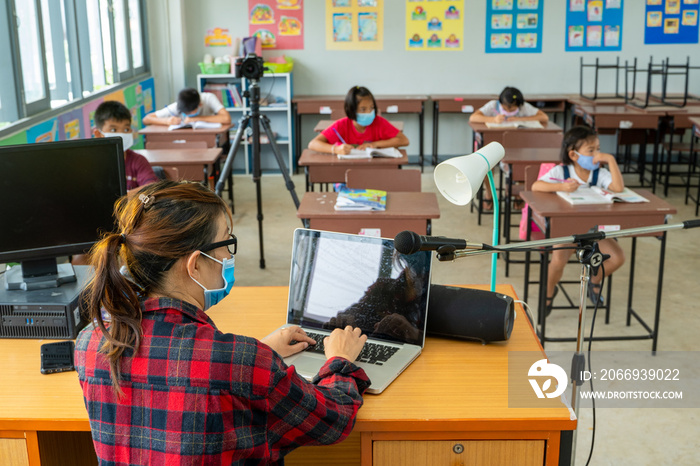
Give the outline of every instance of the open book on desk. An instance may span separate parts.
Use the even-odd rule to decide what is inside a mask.
[[[544,128],[539,121],[529,120],[524,120],[520,121],[507,121],[500,123],[490,122],[486,122],[485,125],[489,128],[515,128],[540,129]]]
[[[571,192],[557,191],[556,193],[570,204],[575,205],[600,204],[611,204],[615,202],[625,202],[632,203],[649,202],[649,200],[634,192],[627,188],[618,194],[599,187],[580,186],[576,191]]]
[[[351,189],[343,187],[337,193],[337,197],[334,209],[338,211],[386,211],[386,191],[369,189]]]
[[[183,123],[176,125],[170,125],[168,128],[169,131],[183,129],[215,129],[223,127],[221,123],[213,122],[199,121],[195,121],[190,123]]]
[[[388,148],[369,148],[361,150],[359,149],[352,149],[349,154],[338,154],[338,159],[350,159],[375,158],[399,158],[403,156],[400,151],[393,147]]]

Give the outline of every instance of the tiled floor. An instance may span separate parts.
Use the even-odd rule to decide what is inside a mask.
[[[595,449],[591,464],[615,465],[700,464],[698,414],[697,409],[605,408],[597,410]],[[259,269],[258,227],[254,184],[251,177],[235,176],[236,209],[234,230],[239,239],[239,250],[236,267],[236,286],[288,285],[292,231],[302,225],[296,214],[292,200],[281,176],[270,175],[262,177],[262,193],[264,240],[266,269]],[[698,306],[700,302],[700,229],[669,232],[668,237],[658,351],[695,351],[700,349],[697,337],[700,321]],[[648,322],[652,321],[659,252],[657,239],[646,238],[638,240],[634,306]],[[438,195],[442,217],[433,222],[433,234],[487,242],[491,239],[492,217],[486,217],[481,226],[477,225],[476,213],[470,213],[468,207],[455,207]],[[489,279],[490,256],[482,255],[447,263],[434,263],[433,283],[486,283]],[[615,274],[611,323],[605,326],[602,317],[597,318],[596,335],[641,334],[640,325],[625,326],[624,317],[629,269],[627,263]],[[548,335],[576,336],[576,310],[555,310],[548,320]],[[575,463],[585,465],[590,445],[592,417],[590,409],[581,409]],[[592,350],[637,351],[650,353],[651,341],[595,342]],[[668,223],[674,223],[693,218],[694,208],[684,205],[682,189],[674,188],[667,199],[680,211]],[[523,265],[512,266],[509,278],[504,277],[503,261],[499,261],[498,282],[512,284],[519,296],[523,296]],[[574,343],[547,343],[546,350],[575,351]],[[423,176],[423,190],[436,192],[430,167]],[[578,280],[578,265],[568,265],[565,279]],[[295,175],[293,179],[299,196],[303,195],[304,183],[303,175]],[[629,257],[630,239],[619,239]],[[537,290],[533,287],[530,291],[531,306],[537,305],[533,300]],[[555,304],[564,304],[560,294]],[[571,291],[577,296],[575,286]]]

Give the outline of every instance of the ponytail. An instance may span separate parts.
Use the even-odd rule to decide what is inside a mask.
[[[128,349],[134,355],[139,349],[142,336],[142,314],[140,301],[150,295],[164,294],[167,287],[166,274],[179,259],[213,241],[216,234],[216,218],[226,213],[230,225],[232,220],[230,211],[222,199],[200,183],[161,181],[142,187],[136,195],[121,198],[114,204],[119,233],[107,233],[95,244],[90,252],[89,260],[95,269],[95,276],[87,285],[88,317],[102,332],[106,341],[100,350],[110,363],[110,376],[115,391],[119,396],[123,393],[119,386],[121,377],[120,360]],[[108,319],[103,319],[103,310],[109,315]],[[120,270],[123,265],[127,269],[124,274]]]

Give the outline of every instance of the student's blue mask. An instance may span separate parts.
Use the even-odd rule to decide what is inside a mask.
[[[376,113],[374,109],[369,113],[358,113],[356,114],[357,118],[357,123],[361,126],[366,127],[370,125],[371,125],[375,118]]]
[[[584,155],[576,151],[573,151],[579,156],[576,162],[582,168],[591,171],[598,169],[600,167],[600,163],[593,163],[594,156],[590,156]]]
[[[205,301],[203,310],[205,311],[218,303],[226,297],[230,292],[235,280],[234,272],[235,268],[235,257],[232,256],[230,259],[224,259],[223,262],[216,259],[203,252],[201,254],[209,258],[222,265],[222,276],[224,280],[224,287],[217,289],[209,290],[196,280],[191,277],[204,291],[204,295]]]
[[[188,117],[196,117],[200,115],[201,111],[201,107],[198,107],[197,111],[193,113],[190,114],[182,113],[182,119],[184,119]]]

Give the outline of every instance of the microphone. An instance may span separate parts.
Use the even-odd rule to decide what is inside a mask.
[[[450,247],[453,251],[459,249],[483,249],[485,250],[492,249],[491,247],[482,243],[470,243],[466,240],[462,239],[456,239],[438,236],[421,236],[414,232],[406,230],[397,234],[394,240],[394,246],[397,251],[403,254],[412,254],[422,250],[434,250],[438,251],[443,247]]]

